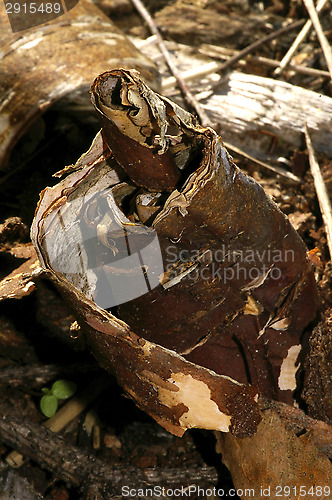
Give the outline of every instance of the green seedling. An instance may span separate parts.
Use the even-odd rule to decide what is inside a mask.
[[[60,379],[53,383],[51,389],[45,387],[41,389],[44,394],[40,401],[40,408],[42,412],[45,416],[49,418],[53,416],[56,412],[58,408],[58,400],[65,400],[71,397],[77,391],[77,386],[74,382],[62,379]]]

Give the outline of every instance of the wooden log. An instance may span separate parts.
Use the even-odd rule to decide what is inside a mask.
[[[315,151],[331,156],[332,152],[332,98],[317,93],[282,81],[232,71],[227,77],[223,79],[210,97],[204,101],[204,106],[212,120],[220,125],[223,138],[227,141],[237,144],[245,145],[247,149],[251,149],[253,133],[263,131],[270,132],[294,147],[298,147],[302,145],[305,122],[310,130],[312,141]]]
[[[266,148],[266,135],[261,134],[262,131],[274,134],[284,141],[287,147],[297,148],[303,144],[304,122],[308,126],[315,151],[332,157],[332,98],[286,82],[231,70],[226,75],[217,73],[221,65],[219,56],[218,61],[192,53],[192,49],[175,42],[166,42],[166,46],[176,55],[176,63],[184,80],[200,102],[210,118],[212,124],[217,125],[224,140],[246,151],[256,157],[263,159]],[[160,55],[153,39],[148,43],[132,39],[142,52],[149,55],[153,61],[158,61]],[[162,79],[162,88],[165,95],[179,101],[179,92],[175,90],[176,82],[173,75]],[[165,75],[169,74],[164,64],[160,70]]]
[[[88,95],[88,90],[93,79],[102,71],[120,66],[130,68],[134,66],[142,71],[142,76],[156,85],[156,71],[154,65],[138,51],[119,29],[89,0],[82,0],[70,11],[56,20],[30,30],[13,34],[5,10],[0,15],[1,68],[0,73],[0,166],[8,161],[9,152],[31,123],[56,101],[69,93],[74,101],[81,95]]]

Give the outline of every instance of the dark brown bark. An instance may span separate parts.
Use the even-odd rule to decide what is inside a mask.
[[[332,425],[332,382],[331,378],[332,368],[332,309],[328,309],[325,313],[324,317],[314,330],[309,342],[310,347],[308,357],[306,361],[306,370],[305,375],[303,397],[308,406],[308,412],[310,416],[322,420]]]

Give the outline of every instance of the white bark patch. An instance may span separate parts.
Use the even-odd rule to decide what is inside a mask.
[[[293,345],[288,351],[287,357],[283,360],[278,381],[279,388],[282,390],[295,390],[296,386],[296,374],[297,370],[296,363],[297,358],[301,349],[301,345]]]
[[[225,414],[220,411],[217,405],[211,398],[211,392],[209,388],[204,382],[197,380],[190,375],[186,375],[182,373],[175,373],[167,380],[174,384],[179,390],[175,392],[162,387],[158,389],[158,393],[160,402],[170,408],[174,407],[182,403],[189,408],[180,418],[179,423],[184,428],[201,428],[213,430],[219,430],[223,432],[228,432],[231,420],[230,416]]]
[[[277,330],[286,331],[290,323],[291,319],[289,316],[288,318],[284,318],[274,322],[274,323],[270,325],[270,328]]]
[[[32,291],[35,287],[35,286],[34,282],[31,282],[31,281],[27,283],[22,289],[23,292],[28,293]]]

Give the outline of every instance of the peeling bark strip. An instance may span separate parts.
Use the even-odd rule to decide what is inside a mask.
[[[43,190],[32,228],[32,238],[42,266],[70,304],[87,335],[96,357],[105,368],[115,373],[120,383],[137,404],[167,429],[177,435],[192,427],[230,431],[239,436],[248,436],[254,433],[260,420],[257,404],[258,395],[290,403],[295,388],[302,331],[316,315],[317,297],[314,279],[304,244],[287,219],[253,179],[249,178],[236,167],[214,130],[198,126],[192,116],[167,99],[152,92],[139,78],[136,71],[114,70],[99,76],[92,86],[92,98],[103,124],[102,133],[97,135],[89,151],[80,158],[70,174],[56,186]]]
[[[80,0],[78,4],[63,17],[23,33],[13,34],[5,10],[0,13],[0,116],[0,165],[5,164],[13,147],[33,121],[58,99],[71,93],[73,102],[86,94],[95,75],[112,67],[131,67],[135,65],[142,73],[142,77],[152,84],[156,81],[157,72],[153,64],[135,48],[122,32],[89,0]]]

